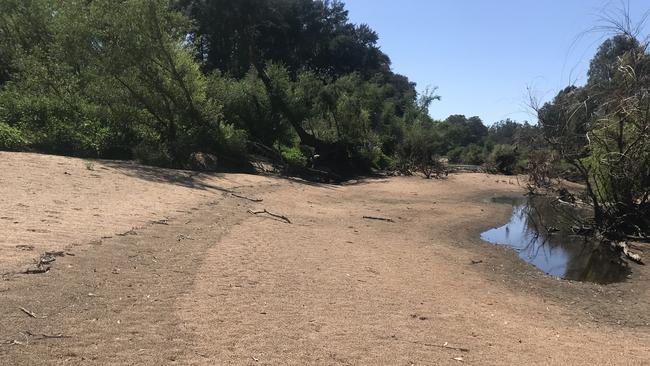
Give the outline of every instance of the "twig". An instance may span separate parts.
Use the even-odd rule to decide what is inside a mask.
[[[263,202],[263,199],[255,198],[251,198],[237,194],[233,193],[230,193],[232,196],[243,199],[248,200],[250,201],[260,203],[258,202]]]
[[[282,220],[289,224],[293,223],[290,220],[290,219],[285,216],[277,214],[272,213],[265,209],[261,211],[256,211],[248,210],[248,213],[255,215],[262,214],[268,214],[268,215]]]
[[[471,351],[467,348],[459,347],[449,346],[447,342],[446,342],[442,345],[426,343],[414,342],[411,343],[418,344],[430,347],[435,347],[449,349],[458,351],[463,352],[469,352]]]
[[[24,333],[31,337],[35,337],[38,339],[56,339],[67,338],[71,338],[71,336],[68,336],[61,333],[52,335],[44,334],[35,334],[29,331],[27,331]]]
[[[137,235],[137,232],[134,230],[132,229],[123,233],[119,233],[115,235],[119,236],[136,235]]]
[[[18,308],[29,316],[33,318],[38,318],[42,319],[46,318],[45,316],[41,317],[38,316],[33,312],[21,306],[21,307]]]
[[[384,221],[393,223],[395,222],[393,219],[389,218],[376,217],[370,216],[363,216],[364,219],[375,220]]]

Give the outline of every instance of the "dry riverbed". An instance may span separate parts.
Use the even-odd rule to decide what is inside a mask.
[[[123,162],[93,161],[33,154],[0,153],[0,360],[0,365],[67,364],[142,364],[267,365],[290,364],[362,365],[503,364],[650,364],[650,313],[649,270],[636,265],[629,281],[605,286],[554,279],[519,260],[511,250],[479,241],[479,232],[506,222],[512,208],[484,201],[489,196],[524,193],[516,178],[479,174],[457,174],[445,180],[426,180],[416,177],[366,180],[337,186],[242,174],[204,174],[151,168]],[[45,274],[23,274],[46,251],[59,252]]]

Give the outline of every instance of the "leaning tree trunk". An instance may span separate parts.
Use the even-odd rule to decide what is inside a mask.
[[[279,111],[289,122],[298,135],[301,144],[314,148],[316,154],[320,156],[319,160],[322,164],[338,170],[344,169],[349,162],[348,155],[348,150],[346,144],[339,142],[332,142],[324,141],[309,133],[303,128],[301,119],[295,115],[282,96],[275,90],[269,77],[260,63],[255,62],[254,66],[265,87],[270,100],[272,109]]]

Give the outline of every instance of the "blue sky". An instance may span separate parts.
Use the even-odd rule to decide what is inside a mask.
[[[584,84],[589,63],[602,39],[602,34],[588,31],[598,24],[604,9],[613,11],[629,1],[574,0],[345,0],[351,22],[369,24],[379,35],[381,49],[391,57],[394,71],[405,75],[418,84],[418,90],[422,91],[428,86],[437,87],[442,100],[433,104],[429,113],[435,118],[443,119],[452,114],[478,115],[487,125],[506,118],[536,122],[525,106],[528,85],[534,90],[537,97],[547,101],[569,83]],[[629,0],[632,18],[638,18],[650,9],[650,0]]]

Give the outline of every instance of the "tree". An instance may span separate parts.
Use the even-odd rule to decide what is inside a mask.
[[[107,152],[127,155],[140,144],[158,156],[157,162],[180,166],[192,151],[225,151],[225,136],[222,129],[228,129],[222,121],[218,103],[206,97],[206,80],[184,40],[191,22],[180,13],[170,10],[165,0],[128,0],[117,3],[106,0],[87,2],[67,2],[35,0],[11,6],[3,16],[13,22],[9,30],[11,38],[15,41],[15,71],[10,84],[3,91],[0,102],[14,107],[0,109],[6,113],[1,117],[11,125],[29,131],[33,145],[41,150],[80,155],[101,155]]]
[[[251,65],[262,60],[284,65],[293,77],[305,69],[331,76],[340,76],[357,71],[369,77],[378,72],[389,72],[389,58],[379,50],[376,33],[366,25],[349,24],[347,11],[341,1],[283,0],[243,0],[239,1],[219,0],[208,1],[190,0],[181,0],[176,3],[177,8],[182,9],[197,22],[191,37],[196,43],[197,57],[203,62],[207,71],[218,69],[235,77],[242,77],[248,72]]]
[[[590,65],[588,84],[583,87],[569,87],[559,93],[553,101],[538,109],[539,122],[549,145],[557,152],[562,159],[575,167],[582,177],[593,205],[596,225],[604,236],[647,235],[650,231],[650,143],[650,59],[647,42],[640,42],[629,29],[618,29],[618,34],[603,43]]]

